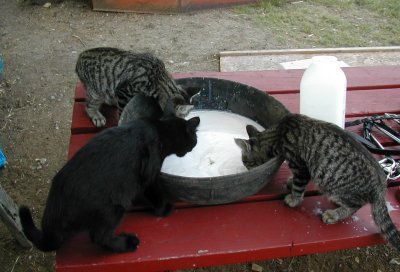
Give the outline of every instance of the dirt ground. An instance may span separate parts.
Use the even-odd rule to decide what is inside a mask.
[[[4,69],[0,82],[0,132],[1,144],[8,160],[8,167],[0,172],[0,183],[17,204],[26,204],[33,208],[36,220],[40,219],[52,177],[65,162],[67,154],[74,88],[77,78],[73,70],[78,54],[85,49],[98,46],[114,46],[132,50],[152,52],[164,60],[170,72],[182,72],[212,70],[216,71],[219,67],[218,52],[226,50],[241,50],[291,48],[292,45],[279,43],[274,39],[273,33],[254,24],[248,16],[235,13],[228,9],[203,11],[190,14],[168,15],[132,14],[93,12],[87,1],[71,0],[59,5],[54,5],[49,8],[25,5],[16,0],[0,0],[0,53],[4,60]],[[255,262],[267,271],[400,271],[400,266],[388,263],[399,254],[387,246],[374,247],[292,258]],[[0,271],[54,271],[54,254],[44,254],[34,249],[24,249],[19,246],[4,225],[0,222]],[[192,271],[251,271],[251,263],[190,270]]]

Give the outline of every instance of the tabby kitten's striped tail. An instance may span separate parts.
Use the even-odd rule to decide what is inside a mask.
[[[378,197],[372,204],[372,212],[374,220],[377,225],[380,229],[381,232],[387,241],[395,248],[400,251],[400,234],[390,217],[384,196],[380,193]]]
[[[35,225],[33,221],[31,213],[28,207],[22,205],[19,209],[19,214],[22,227],[24,233],[28,240],[32,242],[34,246],[38,248],[39,250],[47,252],[48,251],[52,251],[57,249],[61,246],[62,242],[62,237],[53,233],[49,233],[46,231],[40,231]]]

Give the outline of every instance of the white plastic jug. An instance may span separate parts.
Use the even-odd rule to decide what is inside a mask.
[[[312,58],[312,63],[305,71],[301,80],[300,87],[300,113],[317,119],[333,123],[344,129],[345,116],[346,98],[347,80],[344,73],[340,67],[336,57],[332,56],[316,56]]]

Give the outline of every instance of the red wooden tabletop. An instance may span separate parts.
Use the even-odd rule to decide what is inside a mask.
[[[365,206],[352,217],[334,225],[324,225],[320,219],[319,212],[333,205],[324,197],[319,195],[314,186],[309,186],[307,197],[300,207],[293,209],[284,205],[282,199],[286,193],[285,182],[289,174],[287,167],[283,165],[271,183],[255,195],[231,204],[203,207],[178,203],[178,208],[169,217],[159,219],[146,210],[138,210],[127,213],[117,232],[136,232],[141,240],[140,247],[134,253],[111,254],[91,243],[85,233],[77,235],[59,250],[56,257],[56,271],[155,271],[170,270],[287,257],[377,244],[384,242],[371,218],[370,206]],[[386,113],[400,113],[400,66],[384,66],[382,67],[360,67],[344,68],[348,83],[346,114],[348,120],[361,116]],[[175,78],[190,77],[214,77],[240,82],[268,92],[280,101],[292,112],[299,112],[299,85],[303,70],[281,70],[279,71],[233,72],[199,72],[173,75]],[[71,130],[69,158],[90,139],[94,136],[98,129],[94,128],[84,111],[84,89],[79,82],[76,91]],[[387,195],[387,202],[392,208],[390,214],[396,225],[400,228],[399,191],[398,182],[391,182]],[[114,108],[105,108],[108,126],[116,126],[117,116]],[[359,127],[351,127],[352,131],[359,131]],[[394,143],[385,142],[390,146]]]

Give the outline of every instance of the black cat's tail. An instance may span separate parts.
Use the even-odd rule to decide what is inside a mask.
[[[390,217],[389,213],[384,196],[381,193],[378,198],[372,204],[372,212],[374,220],[377,225],[380,229],[381,232],[387,241],[395,248],[400,251],[400,234]]]
[[[49,233],[46,231],[40,231],[35,225],[33,221],[31,213],[28,207],[24,206],[19,207],[19,213],[22,229],[27,239],[31,241],[35,247],[42,251],[52,251],[57,249],[61,246],[63,238],[55,233]]]

